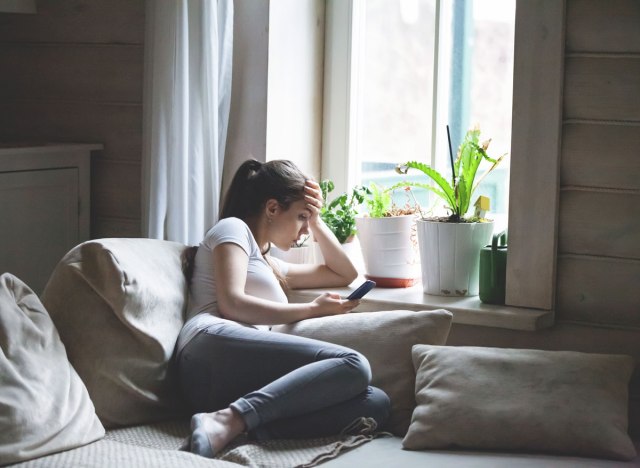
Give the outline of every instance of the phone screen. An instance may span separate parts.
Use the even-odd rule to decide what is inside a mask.
[[[367,280],[362,284],[347,297],[348,300],[353,300],[360,299],[368,293],[376,285],[375,281]]]

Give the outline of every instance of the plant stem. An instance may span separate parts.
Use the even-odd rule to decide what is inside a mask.
[[[455,175],[456,177],[455,170],[454,159],[453,157],[452,148],[449,125],[447,124],[446,126],[448,141],[450,160],[452,172],[452,187],[456,188],[455,187]]]

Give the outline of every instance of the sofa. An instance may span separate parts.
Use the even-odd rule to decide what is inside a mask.
[[[212,461],[187,452],[190,413],[182,401],[176,381],[173,356],[175,341],[183,323],[189,291],[181,271],[184,244],[150,239],[100,239],[79,244],[60,261],[41,296],[36,295],[24,282],[7,272],[0,277],[0,376],[0,465],[27,467],[195,467],[258,466],[397,467],[427,466],[450,467],[607,467],[640,466],[639,444],[628,435],[628,387],[634,363],[630,356],[552,351],[445,346],[452,317],[446,310],[365,312],[307,320],[271,329],[277,333],[291,333],[346,345],[363,353],[371,362],[374,384],[386,390],[393,404],[388,424],[380,429],[356,420],[356,432],[322,439],[256,442],[243,436]]]

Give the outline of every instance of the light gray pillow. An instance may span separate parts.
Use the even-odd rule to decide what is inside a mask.
[[[628,460],[636,457],[636,451],[627,433],[628,415],[628,385],[633,369],[633,357],[620,355],[590,354],[580,352],[470,347],[422,346],[413,347],[412,355],[416,373],[416,408],[402,446],[407,449],[434,449],[454,447],[542,452]]]
[[[0,279],[0,465],[15,463],[78,447],[102,438],[105,432],[97,416],[84,384],[68,361],[65,349],[51,319],[35,293],[21,281],[11,274],[5,273]]]
[[[414,391],[415,375],[411,357],[411,349],[414,344],[422,343],[433,344],[445,344],[451,326],[452,314],[444,310],[414,312],[402,310],[390,311],[352,313],[344,315],[315,318],[288,325],[273,327],[273,330],[330,342],[348,347],[362,353],[368,360],[372,369],[372,385],[383,389],[390,398],[392,407],[390,417],[386,429],[399,436],[406,434],[415,404]]]
[[[43,292],[42,299],[54,322],[67,349],[69,359],[86,385],[100,419],[107,428],[125,425],[139,424],[176,417],[181,414],[179,391],[171,360],[177,337],[184,322],[187,292],[187,284],[181,269],[181,253],[186,247],[180,243],[150,239],[120,239],[95,240],[83,243],[73,249],[59,262]]]

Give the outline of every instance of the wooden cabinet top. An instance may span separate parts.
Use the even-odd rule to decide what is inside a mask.
[[[90,152],[104,149],[102,144],[72,143],[48,143],[40,144],[18,143],[4,143],[0,142],[0,157],[9,155],[26,154],[49,154],[73,151],[83,151]]]
[[[0,172],[30,170],[46,169],[66,167],[78,167],[88,171],[92,152],[102,150],[103,144],[77,144],[63,143],[59,144],[23,145],[0,143]]]

